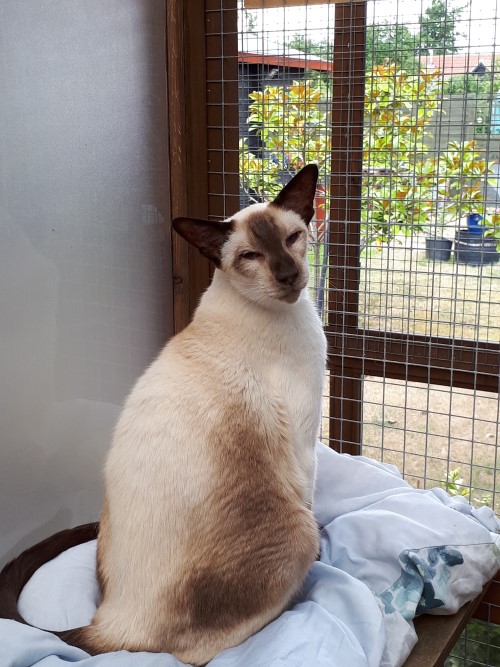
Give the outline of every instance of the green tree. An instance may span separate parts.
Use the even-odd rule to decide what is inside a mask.
[[[370,73],[375,65],[395,65],[397,69],[405,70],[410,73],[418,72],[418,60],[416,56],[420,42],[419,35],[411,32],[407,26],[399,24],[393,25],[386,23],[377,25],[373,24],[367,26],[366,41],[366,70]]]
[[[296,81],[289,87],[273,86],[251,93],[248,120],[249,128],[259,135],[264,149],[259,157],[251,153],[245,140],[240,142],[240,180],[242,189],[253,202],[272,200],[279,192],[285,182],[307,163],[317,163],[320,173],[316,197],[316,218],[310,226],[311,242],[309,260],[311,271],[311,295],[316,299],[319,312],[323,312],[328,267],[327,262],[328,257],[318,218],[322,217],[320,211],[325,209],[328,175],[331,171],[331,124],[328,117],[328,107],[322,102],[324,89],[322,81]]]
[[[457,38],[465,34],[460,32],[456,24],[465,9],[465,6],[451,7],[452,0],[432,0],[432,4],[425,10],[423,16],[419,17],[420,28],[421,50],[421,54],[429,54],[429,49],[433,49],[435,54],[452,54],[457,52],[456,42]]]
[[[326,39],[315,41],[306,37],[304,34],[295,34],[292,39],[288,42],[288,46],[298,50],[306,54],[316,55],[324,60],[333,61],[333,44]]]
[[[247,33],[253,34],[257,34],[257,21],[255,16],[251,11],[244,9],[244,15],[246,24],[245,31]]]
[[[314,55],[324,60],[333,61],[333,44],[326,39],[315,41],[302,34],[295,34],[288,44],[290,48],[296,49],[308,55]],[[308,73],[308,79],[320,83],[326,90],[330,90],[332,81],[331,75],[327,73],[310,70]]]
[[[494,76],[490,71],[480,76],[468,72],[463,74],[456,74],[447,78],[444,82],[443,93],[447,95],[456,94],[474,94],[483,96],[485,100],[491,100],[491,95],[500,91],[500,77]],[[495,65],[494,72],[498,71]]]
[[[370,73],[375,65],[381,65],[394,64],[399,69],[414,73],[418,70],[418,60],[416,56],[420,42],[418,33],[414,34],[404,25],[391,25],[387,23],[377,25],[373,24],[367,26],[366,41],[366,70]],[[315,55],[325,60],[333,61],[333,44],[325,39],[317,41],[308,38],[302,34],[297,34],[289,41],[288,46],[299,50],[307,54]]]
[[[437,230],[455,218],[473,210],[484,214],[484,187],[492,167],[477,148],[475,142],[451,142],[443,152],[431,158],[426,141],[428,128],[439,108],[440,74],[436,72],[413,75],[397,69],[395,65],[385,66],[375,66],[365,88],[365,122],[364,126],[361,231],[361,247],[379,246],[392,240],[400,233],[407,236],[433,228]],[[240,148],[240,172],[242,188],[253,201],[270,200],[280,191],[284,178],[294,175],[305,163],[316,162],[320,170],[320,183],[327,193],[330,170],[331,122],[328,109],[324,103],[321,87],[310,81],[300,81],[289,87],[276,86],[252,93],[248,120],[249,128],[258,134],[264,148],[260,156],[252,154],[243,139]]]
[[[245,140],[240,141],[240,171],[242,188],[249,196],[251,200],[256,202],[276,196],[282,187],[281,180],[283,175],[292,176],[304,165],[311,162],[316,163],[320,170],[320,181],[329,173],[331,142],[327,111],[322,103],[322,88],[312,81],[295,81],[291,87],[269,86],[263,91],[256,91],[250,94],[251,101],[248,119],[249,128],[258,134],[265,148],[262,158],[251,153]]]

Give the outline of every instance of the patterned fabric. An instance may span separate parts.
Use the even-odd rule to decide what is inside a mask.
[[[389,589],[379,595],[384,604],[384,613],[389,614],[399,612],[407,621],[427,611],[445,606],[446,593],[451,575],[450,568],[464,563],[464,559],[458,548],[447,546],[441,546],[417,550],[405,551],[400,555],[399,560],[401,564],[401,575]]]

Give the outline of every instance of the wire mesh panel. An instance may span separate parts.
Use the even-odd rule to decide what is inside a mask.
[[[488,505],[500,514],[500,499],[495,491],[498,487],[498,460],[497,445],[499,425],[499,405],[497,396],[491,393],[406,381],[365,376],[363,384],[363,453],[396,465],[413,487],[422,488],[442,485],[447,486],[450,493],[464,495],[477,506]]]
[[[311,0],[206,0],[206,64],[209,173],[209,214],[220,219],[253,202],[270,201],[286,181],[306,163],[315,162],[320,168],[315,217],[310,225],[310,291],[325,324],[329,345],[321,438],[340,451],[365,454],[398,466],[406,479],[418,488],[441,486],[472,501],[477,506],[488,505],[500,511],[498,440],[499,436],[500,308],[500,59],[495,43],[500,40],[498,0],[389,0],[321,3]],[[449,659],[449,665],[498,664],[498,630],[487,621],[498,620],[498,603],[491,602],[479,612],[485,625],[473,627]]]
[[[310,229],[310,251],[311,291],[320,311],[325,313],[329,239],[328,210],[329,176],[331,172],[332,54],[334,14],[333,7],[328,5],[313,10],[305,5],[291,13],[283,6],[254,13],[244,8],[240,14],[240,33],[238,58],[239,78],[241,205],[268,200],[278,193],[284,183],[306,163],[315,162],[320,168],[320,176],[316,196],[316,214]],[[320,30],[318,19],[321,15],[324,29]]]

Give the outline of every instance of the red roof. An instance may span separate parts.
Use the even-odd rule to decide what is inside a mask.
[[[238,62],[243,63],[268,65],[276,67],[305,69],[318,71],[333,72],[333,62],[319,59],[315,59],[305,54],[301,57],[282,55],[266,55],[243,52],[238,52]]]
[[[453,54],[426,56],[422,56],[421,61],[423,69],[436,70],[440,70],[445,76],[459,74],[470,73],[481,61],[489,69],[491,69],[493,60],[493,53],[480,54],[476,53],[457,53]]]
[[[240,34],[238,58],[238,62],[242,63],[268,65],[274,67],[304,69],[329,72],[333,72],[333,63],[316,55],[308,54],[273,40],[266,34],[263,35],[251,33]]]

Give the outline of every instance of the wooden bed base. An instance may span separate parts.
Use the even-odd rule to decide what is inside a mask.
[[[492,581],[487,584],[480,595],[460,609],[456,614],[449,616],[424,615],[416,619],[414,623],[419,640],[403,667],[442,667],[446,659],[469,621],[475,618],[493,623],[500,624],[500,570]]]

